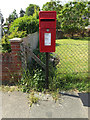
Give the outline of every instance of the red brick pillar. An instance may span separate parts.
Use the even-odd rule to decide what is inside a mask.
[[[21,52],[20,45],[22,41],[22,39],[20,38],[12,38],[14,39],[10,39],[11,47],[11,53],[4,53],[2,57],[2,73],[3,71],[2,78],[2,83],[4,81],[8,81],[12,82],[17,81],[21,78],[21,65],[22,67],[20,52]]]
[[[13,55],[17,55],[15,54],[19,55],[18,52],[19,54],[21,50],[20,47],[21,42],[22,44],[22,39],[20,38],[12,38],[14,39],[10,39],[11,47],[11,52]]]

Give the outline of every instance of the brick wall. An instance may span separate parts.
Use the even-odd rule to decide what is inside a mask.
[[[11,82],[16,81],[21,78],[21,66],[22,66],[20,57],[20,53],[21,49],[20,50],[20,45],[22,41],[23,40],[19,38],[15,38],[10,40],[11,44],[11,51],[12,49],[11,53],[5,53],[1,54],[0,57],[2,55],[2,82],[9,82],[7,81]]]

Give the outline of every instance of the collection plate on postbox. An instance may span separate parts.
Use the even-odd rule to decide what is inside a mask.
[[[55,47],[56,33],[56,11],[40,11],[39,14],[39,40],[40,52],[55,52]]]

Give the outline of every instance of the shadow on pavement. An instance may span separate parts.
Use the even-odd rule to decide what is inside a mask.
[[[77,95],[73,95],[68,93],[64,93],[60,92],[60,94],[72,97],[76,97],[79,98],[79,96]]]
[[[72,97],[80,98],[83,104],[83,106],[90,107],[90,93],[78,93],[78,95],[76,95],[65,93],[60,92],[60,94]]]
[[[90,107],[90,93],[78,93],[79,96],[84,106],[89,107]]]

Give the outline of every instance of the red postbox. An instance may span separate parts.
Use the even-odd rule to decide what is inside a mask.
[[[39,14],[39,38],[40,52],[55,52],[55,47],[56,33],[56,11],[40,11]]]

